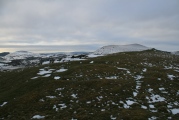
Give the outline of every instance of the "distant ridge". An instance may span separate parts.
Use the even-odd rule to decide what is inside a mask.
[[[93,54],[102,55],[115,53],[122,52],[137,51],[141,51],[151,49],[151,48],[138,44],[130,44],[126,45],[112,45],[104,46],[101,48],[95,51]]]
[[[172,52],[172,54],[179,55],[179,51],[174,51],[176,52]]]
[[[28,51],[16,51],[16,53],[31,53]]]
[[[41,54],[34,53],[27,51],[18,51],[8,54],[6,56],[2,57],[7,60],[20,59],[24,59],[30,57],[39,57],[40,55]]]
[[[0,52],[0,56],[5,56],[9,54],[9,52],[2,52],[1,54]]]

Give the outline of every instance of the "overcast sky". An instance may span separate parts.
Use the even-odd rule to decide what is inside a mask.
[[[106,45],[119,45],[137,43],[150,47],[153,47],[157,49],[171,51],[175,51],[179,50],[179,0],[0,0],[0,47],[12,45],[45,45],[76,46],[80,45],[79,50],[81,46],[88,46],[88,50],[92,51],[99,47]]]

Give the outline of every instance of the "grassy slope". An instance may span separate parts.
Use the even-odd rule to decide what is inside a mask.
[[[9,103],[0,108],[0,119],[3,118],[12,120],[23,119],[30,119],[37,114],[46,116],[45,119],[59,119],[68,120],[74,118],[81,120],[93,119],[98,120],[109,120],[111,116],[115,117],[120,120],[121,119],[127,120],[132,119],[147,119],[155,115],[159,119],[167,119],[171,117],[176,120],[178,116],[171,114],[167,107],[171,102],[173,108],[177,108],[178,105],[173,104],[174,102],[179,101],[179,95],[177,96],[179,85],[179,80],[178,72],[176,72],[174,67],[179,67],[179,57],[164,52],[153,50],[149,50],[150,51],[121,53],[95,58],[80,62],[80,61],[47,65],[10,72],[0,72],[0,104],[6,101]],[[30,79],[36,76],[40,68],[48,67],[55,69],[59,69],[63,67],[68,69],[68,71],[61,73],[57,73],[53,72],[51,76],[46,78],[42,77],[35,79]],[[165,102],[159,102],[149,103],[147,98],[152,94],[147,89],[153,89],[152,93],[159,95],[165,98]],[[136,103],[132,105],[127,109],[123,106],[126,104],[126,100],[134,100]],[[140,75],[144,77],[137,81],[141,83],[140,89],[136,89],[137,82],[136,77]],[[170,80],[167,76],[167,74],[171,74],[175,76],[174,80]],[[109,77],[111,76],[117,76],[117,79],[105,79],[105,77]],[[60,109],[62,103],[65,103],[68,108]],[[166,93],[162,93],[158,88],[165,88]],[[54,80],[54,76],[60,76],[61,80]],[[125,70],[117,69],[117,67],[128,69],[129,73]],[[154,104],[155,108],[151,109],[148,105]],[[148,108],[146,109],[140,108],[142,104]],[[73,98],[71,94],[76,94],[77,98]],[[45,96],[56,96],[56,98],[49,98]],[[138,93],[137,96],[133,96],[134,91]],[[146,68],[147,72],[142,72],[144,68]],[[166,65],[169,69],[164,69]],[[60,90],[55,90],[58,88],[63,88]],[[57,112],[54,104],[58,108]],[[151,112],[151,110],[154,110],[158,112]],[[94,60],[93,64],[89,63]],[[156,79],[161,78],[161,81]],[[125,102],[123,104],[119,101]],[[104,109],[106,111],[100,111]]]

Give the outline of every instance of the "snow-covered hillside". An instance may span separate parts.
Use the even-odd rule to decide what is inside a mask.
[[[110,54],[115,53],[122,52],[137,51],[141,51],[151,49],[151,48],[138,44],[131,44],[127,45],[111,45],[105,46],[95,51],[93,54],[100,55]]]
[[[11,53],[3,57],[5,60],[9,60],[20,59],[24,59],[30,57],[40,57],[40,54],[30,52],[26,51],[18,51]]]
[[[33,66],[43,64],[41,65],[56,63],[74,61],[78,61],[85,60],[84,58],[88,57],[87,56],[85,52],[64,53],[43,53],[39,54],[26,51],[16,51],[18,52],[14,52],[2,57],[0,57],[0,71],[12,70],[20,68],[23,68],[27,66]],[[67,54],[72,54],[70,55],[65,55]],[[75,55],[75,54],[79,54],[80,55]],[[83,53],[85,54],[80,54]]]

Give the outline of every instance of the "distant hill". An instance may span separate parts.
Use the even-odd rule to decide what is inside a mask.
[[[172,54],[179,55],[179,51],[174,51],[176,52],[172,52],[174,53]]]
[[[138,44],[131,44],[127,45],[111,45],[105,46],[97,50],[92,54],[95,54],[102,55],[115,53],[122,52],[137,51],[141,51],[151,49],[151,48]]]
[[[27,51],[17,51],[6,55],[5,57],[4,55],[4,59],[8,60],[19,59],[24,59],[30,57],[39,57],[40,55],[41,54],[34,53]]]
[[[0,56],[5,56],[9,54],[9,52],[2,52],[1,54],[0,52]]]

